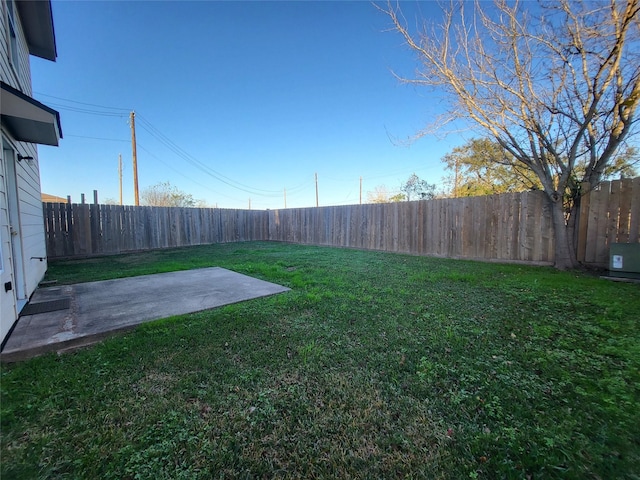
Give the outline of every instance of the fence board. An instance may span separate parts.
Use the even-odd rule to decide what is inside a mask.
[[[600,189],[595,192],[596,196],[597,213],[596,214],[599,220],[597,225],[594,257],[591,260],[604,257],[606,256],[607,242],[608,213],[609,208],[608,201],[610,194],[610,184],[603,184]]]
[[[507,194],[498,196],[499,202],[498,210],[502,213],[499,220],[499,225],[496,242],[498,243],[498,247],[497,259],[504,259],[509,258],[511,247],[511,226],[513,218],[513,203],[512,194]]]
[[[632,188],[629,226],[629,242],[632,243],[640,242],[640,177],[636,177],[633,181]]]
[[[91,254],[91,247],[89,213],[88,205],[82,204],[76,207],[73,211],[73,230],[74,228],[73,245],[74,251],[78,251],[80,255],[86,255]]]
[[[486,221],[490,221],[491,212],[489,211],[488,202],[489,197],[485,196],[476,205],[474,221],[477,229],[476,233],[481,240],[480,242],[475,242],[475,251],[474,258],[483,258],[488,254],[489,246],[487,240],[490,233],[490,222],[488,226]]]
[[[481,258],[497,258],[496,238],[498,225],[497,219],[496,217],[498,213],[496,209],[497,200],[497,196],[487,196],[485,203],[484,233],[485,243],[483,247]]]
[[[378,204],[371,206],[372,214],[372,221],[370,224],[370,249],[381,250],[385,247],[382,242],[382,232],[384,227],[383,220],[384,205]]]
[[[615,180],[610,183],[610,190],[608,202],[608,221],[606,228],[607,246],[618,241],[617,234],[619,230],[620,214],[621,180]]]
[[[540,229],[541,233],[540,237],[542,242],[542,258],[553,258],[555,250],[555,243],[553,222],[552,217],[551,204],[544,200],[543,205],[542,224]],[[541,197],[545,198],[542,194]]]
[[[546,199],[541,195],[534,195],[529,218],[526,242],[528,251],[530,252],[527,260],[540,261],[542,257],[542,246],[540,241],[542,220],[543,212],[543,203]]]
[[[581,184],[581,189],[582,193],[579,199],[578,208],[579,210],[578,215],[577,234],[578,236],[576,250],[576,254],[578,262],[584,262],[586,257],[587,241],[589,219],[590,201],[590,184],[586,182]]]
[[[437,200],[432,204],[431,213],[434,219],[435,234],[437,234],[433,241],[430,242],[431,248],[428,253],[443,256],[447,255],[447,250],[452,243],[452,231],[447,219],[448,215],[450,215],[449,209],[441,208],[442,200]]]
[[[622,179],[620,187],[620,199],[619,220],[617,232],[617,241],[621,243],[626,243],[629,241],[630,231],[630,220],[631,204],[633,189],[633,179]]]
[[[600,220],[599,216],[600,206],[600,198],[598,195],[598,190],[593,190],[589,191],[588,198],[589,198],[588,207],[587,224],[585,228],[585,253],[584,262],[591,262],[596,256],[597,230],[597,226]]]

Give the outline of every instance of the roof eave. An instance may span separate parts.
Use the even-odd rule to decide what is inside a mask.
[[[53,20],[52,8],[50,0],[17,0],[15,3],[19,12],[20,18],[27,42],[30,54],[51,61],[55,61],[57,57],[57,53]]]
[[[22,93],[4,82],[0,81],[0,103],[2,107],[0,118],[3,127],[7,129],[13,138],[18,141],[47,145],[57,146],[62,136],[62,132],[59,113],[55,110]]]

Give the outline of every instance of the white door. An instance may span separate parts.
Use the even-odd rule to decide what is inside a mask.
[[[4,341],[7,334],[17,317],[16,302],[13,271],[11,254],[12,248],[12,244],[10,231],[7,186],[7,164],[9,160],[4,156],[9,153],[3,146],[0,158],[0,341]]]
[[[25,279],[24,262],[21,237],[21,224],[20,219],[17,180],[15,165],[16,160],[15,156],[15,152],[10,145],[5,142],[3,144],[3,155],[5,171],[5,181],[10,241],[10,254],[12,261],[13,287],[18,305],[18,313],[27,301],[25,289]]]

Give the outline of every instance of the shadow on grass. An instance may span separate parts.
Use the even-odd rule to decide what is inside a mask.
[[[371,252],[263,243],[198,247],[82,261],[53,262],[47,277],[69,283],[216,265],[290,287],[291,293],[155,322],[84,351],[2,367],[2,478],[309,478],[635,478],[639,461],[640,348],[637,314],[640,309],[640,291],[637,285],[613,284],[578,273],[541,268],[456,261]]]

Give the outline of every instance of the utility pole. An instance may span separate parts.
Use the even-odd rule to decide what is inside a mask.
[[[122,156],[123,155],[119,154],[119,205],[123,206],[123,187],[122,180],[123,182],[122,161]]]
[[[286,193],[286,188],[284,188],[284,207],[286,210],[287,206]]]
[[[249,210],[251,210],[251,198],[249,198],[248,207]]]
[[[315,176],[315,181],[316,199],[316,207],[320,206],[319,205],[318,196],[318,176],[316,171]]]
[[[133,167],[134,189],[134,196],[135,206],[139,206],[138,176],[137,165],[137,149],[136,144],[135,121],[135,113],[133,110],[130,115],[130,119],[132,140],[132,149]]]
[[[361,206],[362,202],[362,176],[360,176],[359,181],[359,203]]]

